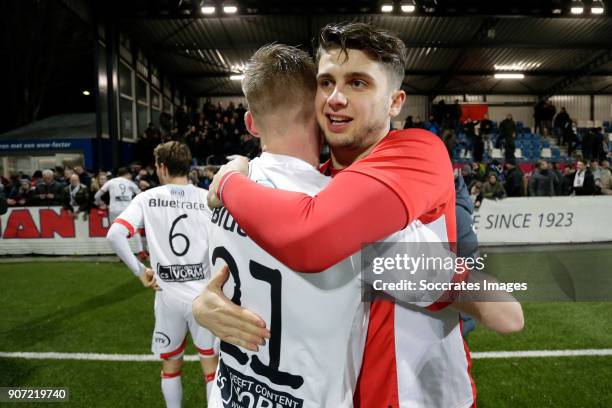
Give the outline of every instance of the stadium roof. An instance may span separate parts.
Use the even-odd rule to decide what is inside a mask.
[[[95,113],[78,113],[74,114],[63,114],[54,116],[40,120],[2,134],[0,134],[0,140],[19,139],[85,139],[94,137],[96,133],[95,125],[96,121]]]
[[[605,13],[597,17],[590,13],[591,0],[585,1],[585,13],[577,17],[570,14],[570,0],[516,0],[512,1],[430,0],[416,1],[416,10],[412,15],[398,12],[400,1],[394,1],[396,11],[390,14],[380,13],[380,1],[314,1],[308,2],[235,0],[238,11],[235,15],[225,15],[221,9],[222,1],[208,2],[217,6],[215,15],[205,16],[200,9],[202,0],[136,0],[129,2],[108,1],[107,10],[136,44],[157,61],[162,69],[180,82],[188,94],[200,96],[241,95],[239,81],[231,81],[229,75],[238,73],[258,47],[271,42],[283,42],[312,51],[312,40],[326,23],[349,20],[368,22],[397,33],[410,48],[404,87],[410,93],[434,95],[441,94],[533,94],[544,95],[576,93],[585,94],[612,93],[612,20],[610,16],[610,1],[605,1]],[[523,80],[502,80],[494,78],[494,73],[514,70],[525,73]]]

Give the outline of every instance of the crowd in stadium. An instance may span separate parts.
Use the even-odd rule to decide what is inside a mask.
[[[601,128],[589,129],[580,140],[581,158],[564,162],[538,160],[533,172],[524,173],[514,155],[514,143],[519,131],[511,115],[497,125],[486,116],[478,122],[469,118],[461,122],[462,109],[460,103],[445,104],[443,100],[432,106],[432,113],[426,122],[408,115],[403,128],[422,128],[433,132],[442,139],[455,163],[459,162],[457,152],[471,151],[471,160],[464,161],[460,170],[476,207],[480,206],[483,199],[498,199],[527,196],[612,195],[612,172],[607,155],[606,143]],[[244,120],[245,108],[241,102],[237,107],[232,101],[225,107],[220,103],[214,104],[208,98],[201,111],[188,112],[186,108],[178,108],[174,116],[162,115],[159,129],[151,123],[136,144],[134,150],[134,163],[129,166],[133,179],[142,191],[159,185],[153,162],[153,149],[162,142],[173,140],[185,142],[193,152],[194,164],[190,177],[192,183],[204,188],[208,187],[219,165],[225,163],[228,155],[239,154],[252,158],[261,154],[259,140],[246,131]],[[3,178],[0,186],[9,206],[41,206],[56,205],[86,213],[91,208],[97,207],[93,198],[96,192],[114,173],[105,171],[89,172],[80,165],[35,171],[32,175],[14,174],[9,179]],[[569,158],[577,142],[572,120],[564,108],[554,117],[554,105],[544,101],[534,108],[537,137],[547,140],[549,135],[554,135],[559,146],[566,146]],[[504,161],[490,158],[493,147],[504,150]]]

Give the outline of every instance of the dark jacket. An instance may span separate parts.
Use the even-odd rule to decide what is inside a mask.
[[[5,195],[3,191],[0,191],[0,215],[2,215],[6,213],[8,209],[8,206],[7,201]]]
[[[62,203],[63,188],[61,184],[54,180],[48,185],[41,180],[37,185],[35,191],[34,205],[46,206],[61,205]],[[42,194],[52,194],[55,196],[52,198],[41,198],[38,196]]]
[[[529,182],[529,195],[535,197],[556,196],[555,187],[556,177],[554,173],[549,169],[543,171],[541,170],[536,170],[533,174]]]
[[[557,128],[564,128],[567,123],[568,123],[570,119],[569,115],[565,112],[561,111],[555,118],[554,121],[554,127]]]
[[[572,191],[577,195],[591,195],[595,194],[595,185],[594,178],[590,170],[587,167],[582,187],[573,187],[573,178],[572,181]],[[574,173],[575,178],[576,173]]]
[[[508,197],[520,197],[524,196],[523,175],[522,171],[517,167],[512,169],[508,169],[505,175],[505,189]]]
[[[457,255],[461,257],[468,257],[475,256],[478,250],[478,242],[477,237],[473,229],[473,221],[472,216],[474,208],[473,204],[466,186],[463,177],[459,176],[455,178],[456,204],[456,217],[457,239]]]
[[[500,138],[505,139],[506,139],[510,138],[512,134],[516,133],[516,126],[514,121],[513,120],[505,119],[500,123],[499,128]]]
[[[90,203],[89,195],[90,196],[88,187],[83,184],[80,184],[80,189],[75,195],[74,199],[79,212],[88,212]],[[71,197],[70,193],[71,189],[71,185],[69,185],[64,188],[63,199],[63,206],[66,210],[71,211],[75,210],[71,202]]]

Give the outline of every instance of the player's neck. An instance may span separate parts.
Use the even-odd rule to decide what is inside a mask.
[[[164,181],[163,185],[185,185],[189,184],[187,177],[171,177],[173,178],[168,178]]]
[[[317,168],[319,164],[319,146],[315,146],[315,144],[310,142],[311,138],[304,136],[295,134],[291,134],[291,138],[287,138],[286,135],[279,137],[262,138],[262,143],[267,153],[283,155],[294,157],[302,160]]]

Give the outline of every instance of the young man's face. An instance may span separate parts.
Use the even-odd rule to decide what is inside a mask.
[[[318,84],[315,102],[315,108],[318,122],[331,148],[359,149],[368,147],[375,143],[388,132],[390,125],[390,117],[397,115],[401,109],[402,99],[398,106],[392,103],[397,92],[391,92],[389,82],[389,74],[381,64],[369,58],[363,51],[348,49],[348,60],[340,49],[333,49],[328,52],[323,52],[319,62],[317,80]]]

